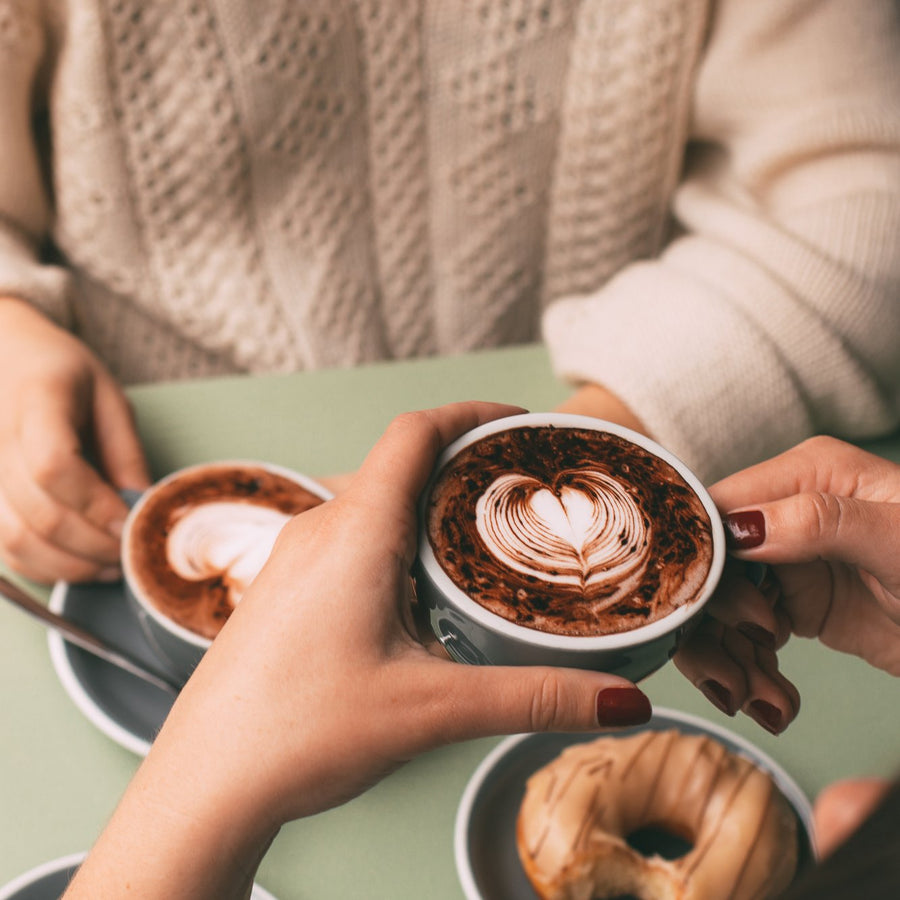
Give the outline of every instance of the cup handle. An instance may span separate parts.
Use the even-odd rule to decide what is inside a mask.
[[[119,495],[130,509],[137,503],[138,499],[142,496],[143,492],[133,489],[126,489],[128,488],[119,490]]]

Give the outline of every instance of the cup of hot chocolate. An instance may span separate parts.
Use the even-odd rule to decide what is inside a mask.
[[[224,461],[196,465],[170,473],[140,496],[126,519],[122,540],[122,562],[126,594],[151,645],[172,674],[186,681],[267,559],[281,529],[291,517],[321,504],[333,495],[321,485],[300,473],[267,463],[248,461]]]
[[[427,609],[431,627],[451,657],[462,662],[486,664],[539,664],[597,669],[639,681],[668,661],[718,584],[725,558],[724,532],[718,511],[700,481],[680,460],[649,438],[619,425],[584,416],[548,413],[513,416],[480,426],[457,439],[441,455],[421,500],[416,585],[418,600]]]

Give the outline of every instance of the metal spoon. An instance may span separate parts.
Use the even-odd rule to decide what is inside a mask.
[[[179,693],[180,686],[167,675],[150,669],[143,663],[138,661],[125,651],[110,645],[95,635],[52,611],[39,601],[5,578],[0,575],[0,594],[32,616],[62,634],[65,640],[174,696]]]

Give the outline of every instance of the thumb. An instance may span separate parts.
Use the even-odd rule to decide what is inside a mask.
[[[819,492],[797,494],[750,509],[729,512],[723,518],[731,547],[742,557],[773,563],[801,563],[824,559],[843,562],[860,567],[886,584],[897,579],[897,573],[891,571],[900,555],[900,503],[874,502]]]
[[[476,737],[529,732],[565,732],[592,731],[607,727],[632,726],[647,723],[652,713],[650,701],[634,684],[616,676],[582,670],[529,666],[517,667],[463,666],[453,663],[455,669],[453,705],[455,713],[448,724],[458,732],[447,737],[453,740],[464,740]]]
[[[96,445],[102,467],[109,481],[117,488],[143,490],[150,485],[149,469],[136,429],[132,408],[124,393],[108,374],[104,373],[97,376],[94,400],[94,426]]]

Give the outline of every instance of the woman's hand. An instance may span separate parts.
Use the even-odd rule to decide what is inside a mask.
[[[0,297],[0,473],[0,556],[11,569],[37,581],[111,579],[119,578],[119,536],[127,509],[116,489],[145,487],[150,481],[128,402],[120,388],[85,346],[23,302]],[[86,454],[96,456],[99,471],[86,460]]]
[[[97,897],[96,886],[129,880],[136,897],[229,897],[246,888],[264,850],[282,823],[339,804],[358,794],[414,756],[441,745],[475,737],[525,731],[582,731],[645,722],[651,713],[648,699],[628,681],[602,673],[534,667],[508,668],[459,665],[433,654],[419,641],[409,574],[416,552],[416,503],[441,448],[460,434],[488,420],[522,410],[493,404],[465,403],[397,418],[342,495],[293,519],[282,532],[270,558],[186,686],[104,837],[76,880],[71,895]]]
[[[710,616],[679,652],[675,663],[718,707],[732,714],[741,708],[774,734],[783,731],[799,710],[797,690],[778,672],[776,652],[792,634],[819,639],[825,646],[862,657],[872,665],[900,676],[900,466],[833,438],[816,437],[775,458],[726,478],[710,489],[722,512],[735,558],[769,564],[769,572],[757,588],[731,566],[708,608]]]

